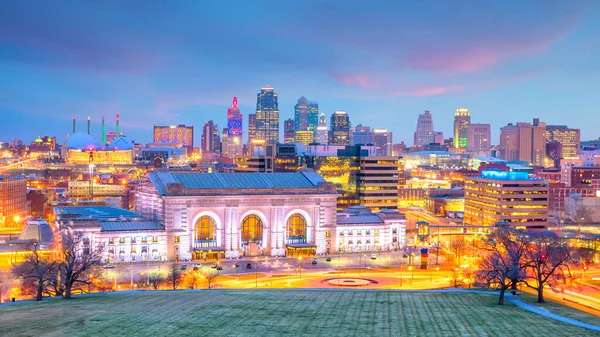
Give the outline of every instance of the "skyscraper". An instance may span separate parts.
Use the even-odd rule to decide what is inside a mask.
[[[252,144],[253,140],[256,139],[256,115],[255,113],[252,113],[248,114],[248,145]]]
[[[470,123],[470,114],[468,108],[458,108],[455,113],[454,122],[454,147],[458,148],[467,149],[467,133],[468,127]]]
[[[320,113],[322,114],[319,117],[319,123],[317,129],[316,128],[315,142],[323,145],[327,145],[328,143],[328,130],[326,121],[326,117],[324,113]]]
[[[579,155],[580,145],[580,129],[573,129],[569,128],[565,125],[546,125],[545,137],[547,142],[558,141],[561,145],[562,150],[561,154],[561,158],[567,158],[576,157]]]
[[[329,145],[350,145],[350,131],[351,125],[350,121],[349,116],[346,111],[335,111],[331,117],[329,137]]]
[[[392,136],[392,132],[390,132],[386,129],[373,129],[373,135],[372,133],[373,143],[374,147],[375,145],[376,155],[379,156],[391,156],[392,150],[392,142],[393,144]]]
[[[201,148],[203,152],[215,152],[216,145],[215,142],[215,132],[218,138],[218,128],[211,119],[210,121],[204,124],[203,129],[203,133],[201,137]]]
[[[293,143],[295,140],[295,124],[294,120],[290,118],[284,121],[284,143],[289,144],[289,143]]]
[[[363,126],[362,124],[358,124],[353,132],[352,143],[352,145],[369,145],[373,144],[373,132],[372,132],[370,127],[368,126]]]
[[[530,123],[520,122],[515,125],[511,123],[501,129],[499,150],[500,154],[500,158],[509,161],[525,161],[530,163],[535,166],[544,166],[545,153],[546,149],[545,129],[546,127],[545,123],[541,122],[537,118],[533,120],[533,124]]]
[[[471,152],[481,156],[489,156],[491,151],[491,129],[490,124],[469,124],[467,131],[467,152]]]
[[[425,113],[419,115],[417,123],[417,127],[414,136],[414,146],[423,147],[421,146],[427,145],[434,142],[434,129],[432,117],[430,111],[425,111]]]
[[[294,109],[295,113],[294,119],[295,131],[303,131],[308,130],[308,114],[309,110],[308,105],[308,99],[303,96],[301,96],[298,100],[296,105]]]
[[[242,151],[243,120],[238,105],[237,97],[233,97],[232,107],[228,109],[227,116],[228,119],[227,126],[222,134],[222,144],[221,153],[225,156],[231,158],[241,157]]]
[[[194,137],[193,126],[177,125],[179,126],[154,126],[154,143],[173,143],[186,148],[188,155],[191,155],[193,151],[193,139]],[[105,140],[107,143],[111,141],[107,135]]]
[[[256,119],[256,138],[264,140],[269,144],[277,144],[279,141],[279,120],[278,97],[277,93],[275,93],[273,88],[267,87],[261,89],[261,92],[257,94]]]

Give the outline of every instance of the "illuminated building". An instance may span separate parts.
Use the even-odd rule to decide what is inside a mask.
[[[373,129],[372,140],[373,138],[373,144],[376,149],[376,156],[391,156],[392,152],[392,148],[393,138],[392,133],[385,129]]]
[[[243,120],[242,115],[238,106],[238,102],[237,97],[233,97],[232,107],[228,109],[227,118],[227,124],[228,136],[231,137],[237,136],[241,137],[243,134]]]
[[[294,110],[295,114],[294,119],[295,131],[310,131],[314,133],[318,126],[319,119],[318,102],[312,102],[307,99],[302,95],[298,100]]]
[[[174,143],[179,145],[179,147],[185,147],[187,151],[187,154],[191,155],[193,153],[194,131],[193,126],[177,125],[179,126],[154,126],[154,143]],[[111,141],[107,139],[107,143]]]
[[[541,122],[537,118],[533,120],[533,124],[529,123],[520,122],[515,125],[511,123],[506,126],[501,128],[499,154],[499,158],[509,161],[525,161],[534,166],[544,166],[546,157],[546,142],[545,133],[546,127],[545,123]]]
[[[82,233],[86,239],[83,244],[83,249],[102,246],[103,263],[126,262],[162,261],[167,260],[167,232],[161,222],[154,220],[145,220],[137,213],[124,209],[111,206],[75,206],[73,207],[54,207],[54,213],[55,223],[58,228],[68,227]]]
[[[222,142],[221,155],[225,157],[232,158],[236,158],[242,156],[242,151],[243,147],[242,142],[242,137],[237,135],[231,135],[228,129],[224,127],[222,134]]]
[[[335,242],[332,246],[343,252],[376,252],[384,250],[396,250],[404,248],[406,241],[406,217],[401,213],[396,210],[383,210],[377,213],[373,213],[369,208],[358,206],[354,206],[337,213],[336,220]]]
[[[319,123],[316,130],[315,137],[315,143],[326,145],[328,144],[328,130],[326,121],[326,117],[324,113],[320,113],[322,114],[319,117]]]
[[[468,156],[463,154],[455,153],[444,151],[420,151],[416,152],[405,153],[403,156],[406,162],[406,164],[412,167],[425,166],[448,168],[459,168],[468,166]]]
[[[476,226],[492,226],[499,222],[506,222],[512,227],[528,229],[544,229],[547,223],[549,196],[549,188],[547,183],[540,179],[532,178],[525,172],[519,172],[483,170],[480,177],[468,177],[465,181],[465,203],[464,224]]]
[[[416,130],[414,134],[414,147],[420,147],[435,142],[434,135],[434,129],[432,117],[431,112],[426,110],[424,114],[420,114],[418,118]]]
[[[455,113],[454,120],[454,148],[460,148],[465,149],[468,147],[468,143],[467,132],[469,127],[470,121],[470,114],[468,108],[458,108]]]
[[[274,92],[274,88],[266,87],[261,89],[261,92],[257,94],[256,117],[255,125],[256,133],[255,138],[265,140],[267,144],[277,144],[279,141],[279,117],[278,98],[278,94]]]
[[[434,144],[445,145],[447,145],[443,135],[443,132],[439,131],[435,131],[434,134]],[[424,146],[426,146],[425,144]]]
[[[69,199],[102,199],[106,197],[123,197],[125,194],[126,186],[121,184],[120,185],[112,184],[101,184],[94,182],[91,186],[88,181],[69,181],[67,186],[67,191]]]
[[[122,131],[118,136],[117,133],[113,131],[106,134],[105,139],[106,143],[102,143],[105,144],[109,144],[115,139],[118,137],[124,136],[123,135]]]
[[[253,155],[247,156],[242,156],[235,158],[235,163],[234,172],[294,172],[300,170],[303,166],[304,162],[301,155],[300,157],[296,152],[296,148],[295,144],[263,144],[256,147]]]
[[[284,144],[294,143],[295,139],[295,131],[294,120],[290,118],[284,121]]]
[[[338,145],[343,146],[350,145],[350,131],[351,125],[350,121],[349,116],[345,111],[335,111],[331,116],[329,138],[328,145]]]
[[[563,151],[562,144],[558,141],[548,141],[546,144],[546,155],[549,161],[554,164],[554,168],[560,165],[560,160],[563,156]]]
[[[0,175],[0,231],[19,232],[22,228],[20,220],[22,220],[29,214],[29,207],[27,203],[27,190],[26,179],[22,176],[13,177]]]
[[[566,187],[579,188],[588,188],[592,187],[593,180],[600,179],[600,167],[580,167],[574,166],[566,165],[561,168],[561,182],[565,183]]]
[[[547,142],[551,142],[555,141],[561,144],[562,148],[562,154],[560,158],[573,158],[578,156],[580,151],[580,129],[571,129],[564,125],[547,125],[545,131],[545,137]]]
[[[489,156],[491,153],[491,129],[490,124],[469,124],[467,131],[467,152],[475,154],[479,156]]]
[[[314,133],[315,132],[306,130],[307,131],[296,131],[295,134],[295,142],[300,143],[307,145],[314,142]]]
[[[353,134],[352,144],[355,145],[372,145],[373,143],[373,132],[372,132],[370,127],[368,126],[363,126],[362,124],[358,124],[360,125],[357,125],[352,134]]]
[[[359,169],[357,177],[357,195],[360,205],[373,209],[398,209],[398,189],[401,183],[401,177],[404,178],[404,167],[401,159],[394,157],[379,156],[369,157],[358,157],[359,165]]]
[[[211,120],[204,124],[203,128],[203,132],[201,138],[201,148],[203,153],[210,152],[220,152],[220,138],[218,134],[218,126]]]
[[[250,146],[256,138],[256,114],[248,114],[248,147],[250,147]]]
[[[57,151],[56,142],[56,137],[53,137],[45,136],[43,137],[39,137],[35,139],[29,147],[29,151],[32,152]]]
[[[335,228],[335,206],[337,193],[334,187],[313,171],[288,173],[208,173],[186,172],[150,172],[136,193],[136,209],[143,217],[155,219],[164,224],[167,235],[167,250],[169,259],[200,259],[204,256],[211,258],[219,256],[229,258],[260,256],[307,255],[322,254],[331,249],[326,242]]]

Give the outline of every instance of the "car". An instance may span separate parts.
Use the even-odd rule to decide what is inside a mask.
[[[371,254],[371,258],[372,260],[376,260],[377,258],[377,254]]]
[[[232,268],[236,269],[240,267],[237,263],[234,263],[232,266]]]
[[[315,265],[318,263],[318,258],[313,258],[312,262],[311,263]]]
[[[107,264],[103,267],[106,268],[115,268],[115,265],[111,263]]]
[[[252,263],[247,263],[246,268],[247,269],[252,269]]]
[[[219,265],[219,266],[216,267],[216,270],[221,271],[219,270],[223,270],[223,267]]]
[[[186,264],[182,264],[180,268],[182,270],[186,270],[187,269],[187,265]]]
[[[331,257],[327,257],[326,262],[331,262],[332,261]]]

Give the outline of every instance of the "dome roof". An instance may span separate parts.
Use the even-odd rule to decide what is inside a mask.
[[[126,136],[119,136],[111,141],[109,148],[115,150],[131,150],[132,148],[132,143],[128,139]]]
[[[67,141],[67,147],[77,149],[86,149],[92,147],[94,148],[98,147],[98,143],[94,137],[86,133],[78,132],[72,134]]]

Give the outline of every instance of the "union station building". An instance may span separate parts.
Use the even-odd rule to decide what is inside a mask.
[[[336,204],[338,195],[334,185],[325,181],[320,175],[311,170],[289,173],[207,173],[176,171],[155,171],[148,174],[136,193],[136,212],[146,219],[163,223],[166,236],[166,259],[175,260],[248,257],[253,256],[286,256],[323,254],[336,252]]]

